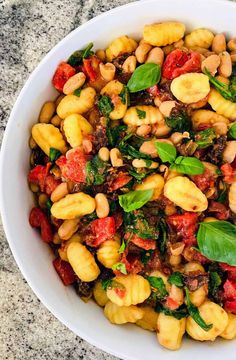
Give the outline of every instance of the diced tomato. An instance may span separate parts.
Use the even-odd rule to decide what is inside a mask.
[[[156,241],[152,239],[144,239],[135,234],[133,234],[130,240],[133,243],[137,246],[145,250],[155,250],[156,248]],[[130,235],[131,234],[126,234],[129,239]]]
[[[74,148],[76,149],[69,150],[65,157],[64,155],[60,156],[56,163],[59,167],[62,173],[62,177],[73,182],[84,183],[86,182],[86,160],[87,162],[86,156],[83,151],[83,150],[79,148]]]
[[[230,164],[227,163],[223,165],[222,164],[221,168],[220,168],[224,176],[224,180],[227,184],[231,184],[233,182],[236,175],[236,172]]]
[[[91,222],[89,226],[89,234],[86,238],[85,240],[87,245],[94,247],[97,247],[102,243],[107,240],[112,238],[115,234],[116,230],[116,226],[114,217],[110,216],[105,218],[97,219]]]
[[[63,90],[63,88],[68,79],[74,75],[75,75],[76,71],[72,66],[64,62],[63,62],[59,64],[53,77],[52,82],[54,86],[58,91],[62,92]]]
[[[233,313],[236,314],[236,300],[232,300],[234,301],[226,301],[224,305],[224,308],[225,310]]]
[[[176,310],[180,305],[173,299],[169,296],[168,296],[165,303],[165,307],[166,307],[171,310]]]
[[[114,180],[109,185],[109,190],[110,192],[118,190],[118,189],[123,187],[128,184],[132,177],[127,174],[120,172]]]
[[[236,299],[236,283],[233,283],[235,282],[228,280],[230,279],[227,279],[224,284],[223,289],[224,287],[224,298],[227,300],[232,300]]]
[[[113,218],[114,216],[116,230],[118,230],[121,226],[123,222],[123,216],[121,212],[117,212],[113,214]]]
[[[147,92],[154,97],[159,96],[157,95],[161,93],[160,92],[157,85],[155,85],[145,90],[147,91]]]
[[[58,274],[62,281],[65,286],[70,285],[75,282],[76,278],[75,274],[71,266],[68,262],[64,261],[59,257],[54,260],[53,261],[53,265]]]
[[[143,265],[137,255],[128,253],[128,249],[126,249],[124,253],[123,252],[122,257],[120,261],[121,262],[125,265],[128,274],[136,274],[142,271],[143,269]],[[122,274],[119,270],[115,270],[114,272],[116,276],[122,275]]]
[[[167,217],[167,223],[177,232],[177,236],[178,236],[183,240],[186,245],[191,246],[196,244],[196,240],[195,233],[197,229],[197,224],[198,216],[196,213],[186,212],[182,215],[178,214],[171,215]]]
[[[213,213],[216,218],[220,220],[224,220],[228,219],[229,215],[229,211],[224,204],[215,201],[211,201],[208,208],[208,212]]]
[[[191,72],[196,72],[200,71],[201,67],[201,57],[199,53],[193,51],[187,52],[179,49],[175,49],[177,50],[173,50],[170,54],[168,54],[164,62],[162,69],[162,74],[164,78],[171,80],[183,74]]]
[[[87,77],[89,78],[90,82],[92,82],[96,80],[99,74],[99,65],[101,62],[96,56],[92,56],[83,60],[83,70]]]
[[[41,191],[44,192],[45,183],[51,164],[52,163],[47,163],[47,165],[46,166],[40,165],[38,165],[31,170],[30,171],[28,175],[28,180],[29,182],[34,184],[39,185]]]
[[[45,180],[45,188],[44,192],[45,191],[47,195],[51,195],[52,193],[55,189],[61,182],[58,178],[57,180],[53,175],[48,175]]]
[[[39,208],[33,208],[30,213],[29,218],[29,222],[32,227],[39,228],[41,229],[41,237],[44,242],[51,242],[53,238],[53,235],[51,226],[45,213]]]
[[[204,191],[214,186],[215,180],[214,182],[214,178],[208,169],[205,169],[204,173],[200,175],[195,175],[191,176],[191,178],[192,180],[201,191]]]
[[[124,297],[126,293],[126,289],[115,287],[113,287],[114,291],[118,296],[118,297],[123,298],[124,298]]]
[[[213,126],[209,123],[203,123],[199,124],[196,130],[198,131],[202,131],[212,127]]]

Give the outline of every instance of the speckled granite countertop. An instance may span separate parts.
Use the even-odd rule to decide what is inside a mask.
[[[29,75],[49,50],[54,46],[66,35],[81,24],[99,14],[117,6],[131,2],[133,0],[0,0],[0,71],[1,75],[0,82],[0,139],[2,138],[10,111],[21,89]],[[4,235],[4,232],[0,224],[0,284],[1,288],[0,303],[0,360],[7,360],[52,360],[78,359],[91,360],[112,360],[116,358],[97,349],[81,339],[59,322],[41,303],[36,297],[22,276],[13,258]]]

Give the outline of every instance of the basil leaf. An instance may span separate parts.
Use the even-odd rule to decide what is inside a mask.
[[[126,248],[126,242],[123,240],[121,245],[118,251],[119,254],[125,253],[124,252]]]
[[[168,293],[165,286],[163,279],[159,277],[149,276],[146,277],[146,278],[150,284],[153,289],[154,287],[157,297],[162,299],[166,297],[168,294]]]
[[[136,92],[147,89],[148,88],[156,84],[160,81],[161,75],[161,70],[160,65],[152,63],[146,63],[136,68],[136,69],[133,73],[127,85],[128,88],[131,93]]]
[[[236,122],[230,127],[229,134],[233,139],[236,139]]]
[[[49,156],[50,162],[55,163],[56,160],[61,156],[61,152],[60,151],[56,149],[51,147],[49,152]]]
[[[88,57],[94,53],[91,51],[91,50],[93,46],[93,44],[91,41],[86,47],[86,48],[82,50],[82,57],[83,59]]]
[[[119,197],[119,202],[120,206],[124,209],[125,212],[129,212],[140,208],[144,205],[152,198],[154,190],[153,189],[150,189],[146,190],[141,190],[128,192],[127,194],[121,195]]]
[[[175,163],[171,165],[170,169],[174,169],[179,172],[182,173],[190,175],[196,175],[203,174],[205,169],[204,170],[204,166],[200,160],[194,157],[187,157],[179,156],[175,161]]]
[[[137,116],[138,114],[139,119],[145,119],[146,117],[146,112],[140,109],[136,108]]]
[[[112,270],[117,270],[126,275],[127,273],[126,267],[124,263],[120,262],[117,263],[112,266]]]
[[[170,309],[163,306],[162,304],[158,303],[157,304],[155,308],[155,309],[157,312],[161,312],[168,316],[172,316],[179,320],[181,319],[189,316],[189,314],[186,307],[184,305],[180,307],[176,310],[170,310]]]
[[[79,88],[77,89],[72,93],[78,97],[80,97],[82,89],[81,91],[81,88]]]
[[[86,48],[82,50],[78,50],[76,51],[71,55],[70,56],[67,62],[70,65],[74,67],[79,65],[81,64],[83,59],[93,54],[93,53],[94,52],[90,51],[93,46],[93,43],[89,43],[86,47]]]
[[[232,266],[236,266],[236,226],[226,221],[215,221],[213,222],[205,223],[201,223],[197,235],[197,239],[199,248],[201,253],[208,258],[212,260],[220,262],[224,262]]]
[[[189,312],[189,313],[192,318],[203,330],[208,331],[212,328],[213,324],[206,324],[206,323],[203,318],[202,318],[198,309],[191,301],[190,299],[189,290],[186,288],[185,287],[186,295],[187,308]]]
[[[195,135],[195,143],[199,146],[197,147],[203,149],[213,144],[213,140],[216,138],[216,134],[214,128],[210,128],[203,130],[199,132]]]
[[[122,104],[123,104],[125,105],[127,101],[128,90],[126,86],[124,85],[122,90],[119,95],[119,96],[121,99]]]
[[[171,163],[175,161],[177,154],[177,152],[175,146],[172,145],[167,143],[159,142],[155,142],[155,144],[158,154],[162,161],[163,162],[169,162]]]
[[[110,98],[107,96],[101,96],[99,100],[98,105],[99,109],[103,115],[104,116],[109,116],[109,114],[113,111],[114,107],[113,103],[112,103]]]
[[[184,133],[182,132],[188,131],[188,132],[192,129],[192,125],[191,120],[185,112],[180,112],[178,115],[165,118],[165,123],[166,121],[167,126],[171,127],[174,132],[179,132]]]
[[[173,273],[169,276],[168,281],[169,283],[174,285],[180,288],[184,286],[183,275],[179,272],[175,272]]]
[[[105,279],[101,281],[101,283],[103,290],[106,290],[111,287],[112,283],[112,279]]]

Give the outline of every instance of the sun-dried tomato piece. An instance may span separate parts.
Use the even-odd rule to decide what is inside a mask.
[[[40,165],[35,166],[29,173],[28,176],[28,181],[39,186],[41,191],[44,192],[45,183],[47,175],[48,175],[51,164],[52,163],[47,163],[47,165],[46,166]]]
[[[97,247],[102,243],[107,240],[112,238],[115,235],[116,231],[116,226],[114,217],[110,216],[105,218],[97,219],[91,222],[89,225],[88,235],[86,235],[85,240],[86,244],[93,247]]]
[[[52,82],[54,86],[58,91],[62,92],[63,90],[63,88],[68,79],[74,75],[75,75],[76,71],[72,66],[64,62],[63,62],[59,64],[53,77]]]
[[[171,80],[183,74],[191,72],[196,72],[200,71],[201,67],[201,57],[199,53],[195,52],[192,51],[188,52],[178,49],[177,49],[168,54],[164,62],[162,69],[162,74],[164,78]]]
[[[197,228],[197,224],[198,216],[196,213],[186,212],[183,214],[177,214],[171,215],[167,217],[167,222],[173,229],[173,230],[177,232],[177,236],[182,240],[183,240],[186,245],[195,245],[196,243],[196,239],[195,235]]]
[[[66,157],[65,155],[60,156],[56,163],[59,167],[62,173],[62,177],[73,182],[84,183],[86,182],[86,160],[87,162],[86,156],[83,151],[82,149],[78,148],[70,150],[66,153]]]
[[[97,78],[99,74],[99,65],[101,61],[95,56],[92,56],[83,60],[83,70],[87,77],[89,78],[90,82],[94,82]]]
[[[121,172],[119,173],[118,173],[117,177],[113,180],[112,181],[109,185],[109,192],[112,192],[117,190],[123,187],[128,184],[132,177],[127,174]]]
[[[53,265],[55,269],[62,281],[65,286],[70,285],[75,282],[76,278],[75,274],[71,266],[68,262],[64,261],[59,257],[53,260]]]
[[[44,242],[51,242],[53,238],[53,235],[51,226],[45,213],[39,208],[33,208],[30,213],[29,218],[29,222],[31,226],[36,228],[40,228],[41,232],[41,237]]]
[[[215,201],[211,201],[208,208],[208,212],[213,213],[214,213],[214,217],[215,217],[220,220],[227,220],[229,216],[229,209],[227,209],[225,205],[221,203]]]
[[[228,278],[224,284],[223,289],[224,289],[224,293],[223,295],[225,300],[232,300],[236,299],[236,283],[233,283],[235,282],[229,280]]]
[[[48,175],[45,180],[45,182],[44,191],[45,191],[47,195],[51,195],[52,193],[61,182],[58,178],[57,180],[53,175]]]
[[[147,92],[154,97],[158,96],[160,93],[160,92],[157,85],[155,85],[146,89]]]
[[[152,239],[144,239],[135,234],[134,233],[130,239],[130,241],[136,245],[137,246],[145,250],[155,250],[156,248],[156,241]],[[130,234],[126,234],[125,238],[126,237],[129,238],[130,236]]]
[[[191,176],[191,178],[192,180],[201,191],[205,191],[210,188],[214,186],[215,180],[214,182],[214,177],[213,177],[208,169],[205,169],[204,173],[200,175],[195,175]]]
[[[227,164],[222,165],[221,168],[220,168],[224,176],[224,182],[226,182],[228,184],[232,184],[232,182],[233,182],[236,175],[236,171],[234,169],[231,165],[232,164],[225,163]]]

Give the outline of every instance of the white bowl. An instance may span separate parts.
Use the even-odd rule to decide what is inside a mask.
[[[13,254],[19,267],[30,286],[41,301],[57,318],[75,333],[94,345],[108,352],[124,359],[149,360],[160,358],[169,360],[178,358],[196,360],[213,355],[215,360],[225,357],[229,360],[235,359],[236,345],[234,341],[218,341],[214,343],[202,343],[185,340],[182,349],[178,352],[171,352],[160,347],[157,342],[155,334],[150,333],[131,325],[123,326],[115,326],[110,324],[104,316],[102,309],[95,305],[92,301],[86,304],[77,296],[73,288],[63,286],[52,265],[53,256],[48,246],[42,242],[37,232],[30,227],[28,221],[28,216],[33,200],[27,184],[27,173],[29,169],[29,156],[28,139],[31,127],[37,120],[40,108],[45,101],[54,98],[56,93],[51,84],[51,78],[59,62],[67,58],[75,50],[81,48],[92,40],[97,48],[104,48],[112,39],[125,33],[135,37],[140,37],[144,24],[166,20],[179,20],[184,22],[188,28],[199,27],[207,27],[217,32],[223,32],[230,36],[235,36],[236,3],[216,0],[147,0],[130,4],[114,9],[91,20],[71,33],[53,48],[31,75],[20,94],[12,112],[6,130],[2,147],[0,175],[1,179],[0,189],[2,217],[5,231]]]

